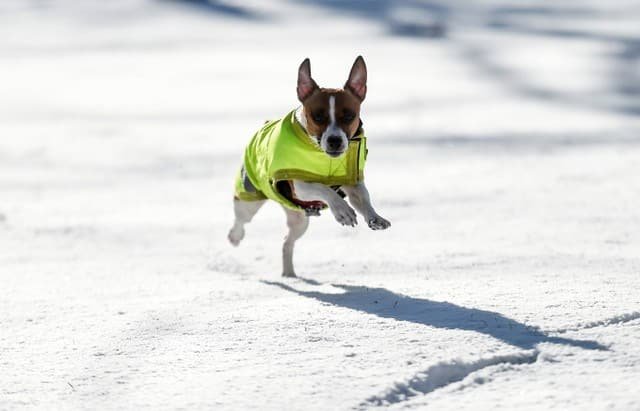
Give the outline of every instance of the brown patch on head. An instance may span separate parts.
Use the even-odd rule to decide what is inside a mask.
[[[330,102],[330,97],[335,97],[335,117],[336,125],[342,129],[348,138],[353,137],[359,128],[360,120],[360,100],[351,93],[342,89],[337,89],[319,88],[306,99],[303,103],[304,113],[307,124],[307,130],[311,136],[321,136],[331,123]]]

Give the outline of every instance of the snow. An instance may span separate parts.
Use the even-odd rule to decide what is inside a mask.
[[[157,1],[3,0],[0,11],[0,409],[374,409],[623,409],[640,409],[640,288],[639,205],[640,129],[638,4],[632,1],[531,2],[494,0],[480,2],[366,1]],[[340,227],[328,213],[314,220],[293,255],[301,279],[280,278],[280,248],[285,231],[284,214],[275,204],[266,205],[247,228],[247,239],[235,250],[225,240],[232,221],[231,192],[244,144],[264,120],[279,117],[295,107],[295,70],[304,57],[310,57],[314,78],[323,86],[340,86],[357,54],[365,56],[369,69],[369,92],[363,110],[370,154],[365,175],[377,210],[394,225],[385,232]]]

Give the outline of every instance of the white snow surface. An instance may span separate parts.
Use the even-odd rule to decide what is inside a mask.
[[[640,409],[640,73],[640,5],[635,1],[360,1],[316,0],[309,1],[3,0],[0,4],[0,409],[301,409],[565,410]],[[232,188],[244,145],[264,120],[280,117],[296,106],[295,71],[304,57],[311,57],[313,77],[323,86],[341,86],[356,55],[363,54],[369,67],[369,92],[362,111],[370,147],[366,178],[376,209],[394,225],[384,232],[340,227],[328,212],[312,221],[294,256],[300,279],[280,278],[280,249],[285,230],[284,214],[276,204],[267,204],[248,227],[246,240],[235,250],[225,238],[232,221]]]

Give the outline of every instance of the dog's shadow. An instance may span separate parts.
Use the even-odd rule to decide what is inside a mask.
[[[285,283],[262,280],[266,284],[279,287],[285,290],[308,298],[385,318],[390,318],[438,328],[471,331],[487,334],[510,345],[524,349],[532,349],[541,343],[553,343],[595,350],[607,350],[608,348],[595,341],[574,339],[551,336],[534,327],[516,321],[496,312],[464,307],[448,302],[441,302],[411,297],[395,293],[383,288],[374,288],[337,284],[332,285],[343,290],[343,293],[328,293],[317,291],[307,291],[299,290]],[[317,281],[301,278],[297,278],[307,284],[316,286],[323,285]]]

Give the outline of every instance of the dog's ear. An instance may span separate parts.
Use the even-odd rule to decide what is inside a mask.
[[[318,87],[318,86],[311,76],[310,67],[310,61],[307,57],[301,64],[298,71],[297,90],[298,99],[302,102],[312,94]]]
[[[358,56],[355,61],[353,65],[348,79],[344,87],[347,90],[351,92],[362,101],[365,99],[367,88],[366,84],[367,80],[367,71],[366,66],[364,60],[362,56]]]

